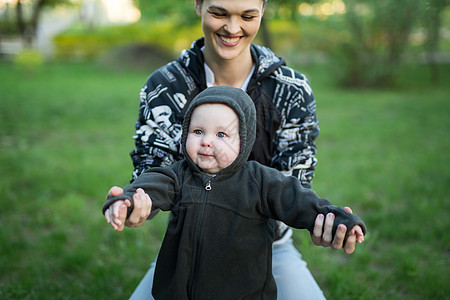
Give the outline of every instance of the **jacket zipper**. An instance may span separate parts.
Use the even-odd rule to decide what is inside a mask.
[[[208,199],[208,193],[206,193],[204,197],[203,205],[201,214],[200,218],[200,222],[197,233],[197,250],[195,259],[194,274],[195,278],[194,279],[191,293],[192,299],[195,299],[196,294],[197,278],[198,266],[199,268],[198,263],[200,256],[200,239],[203,220],[206,207],[207,197]],[[211,190],[212,188],[211,183],[211,179],[210,181],[209,179],[204,188],[207,192]]]
[[[205,187],[205,190],[210,191],[211,189],[211,180],[209,180]]]

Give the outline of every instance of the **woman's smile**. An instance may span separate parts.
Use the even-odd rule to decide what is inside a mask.
[[[237,37],[221,35],[222,34],[217,34],[219,40],[224,46],[231,47],[238,45],[242,37],[238,36]]]

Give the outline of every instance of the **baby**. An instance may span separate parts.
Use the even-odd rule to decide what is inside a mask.
[[[153,210],[171,211],[171,217],[157,261],[152,293],[156,299],[239,299],[243,298],[276,299],[276,286],[272,273],[273,220],[279,220],[295,228],[313,230],[315,218],[319,214],[333,213],[335,217],[333,237],[339,224],[346,225],[361,243],[366,230],[363,220],[339,207],[333,206],[328,200],[318,197],[312,190],[303,188],[297,178],[290,176],[286,177],[280,172],[254,161],[247,161],[255,141],[256,127],[256,112],[252,99],[242,89],[220,86],[208,88],[194,98],[188,107],[183,124],[182,149],[185,158],[171,166],[148,169],[131,184],[124,188],[124,194],[116,197],[109,197],[103,207],[103,213],[115,201],[128,199],[133,205],[133,195],[144,191],[150,196]],[[129,215],[133,209],[132,204],[127,211]]]

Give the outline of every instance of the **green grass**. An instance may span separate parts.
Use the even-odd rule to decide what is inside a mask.
[[[307,234],[297,231],[297,243],[319,282],[331,299],[446,299],[449,295],[449,267],[450,223],[448,219],[450,174],[448,170],[450,159],[450,108],[449,87],[435,86],[429,83],[427,68],[413,66],[404,70],[400,86],[393,90],[346,90],[328,89],[320,76],[315,90],[318,104],[321,132],[318,142],[319,151],[318,155],[319,163],[313,187],[318,193],[340,205],[348,205],[365,220],[369,231],[365,243],[351,256],[312,246]],[[449,66],[441,66],[441,76],[448,82],[450,71]],[[316,76],[313,72],[310,77],[313,87]]]
[[[123,299],[128,297],[145,273],[158,250],[165,228],[166,216],[162,215],[138,229],[128,229],[120,233],[114,232],[104,221],[100,211],[105,195],[111,185],[127,185],[133,167],[127,153],[133,148],[134,123],[137,116],[139,90],[149,73],[138,72],[116,72],[86,63],[45,64],[30,74],[7,63],[0,63],[0,255],[0,299]],[[312,84],[318,103],[321,133],[317,142],[319,149],[319,162],[313,186],[318,193],[339,205],[348,205],[365,220],[369,231],[365,243],[350,257],[341,252],[313,246],[307,232],[295,231],[295,241],[328,299],[446,299],[449,294],[449,220],[447,214],[449,207],[449,137],[450,88],[444,85],[434,86],[428,83],[426,69],[418,66],[405,70],[399,87],[391,90],[340,90],[332,85],[325,68],[309,68],[305,70]],[[442,80],[449,82],[450,66],[442,66]]]

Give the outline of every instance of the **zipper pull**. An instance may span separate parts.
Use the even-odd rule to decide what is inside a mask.
[[[210,191],[211,189],[211,181],[208,181],[207,185],[205,186],[205,190]]]

